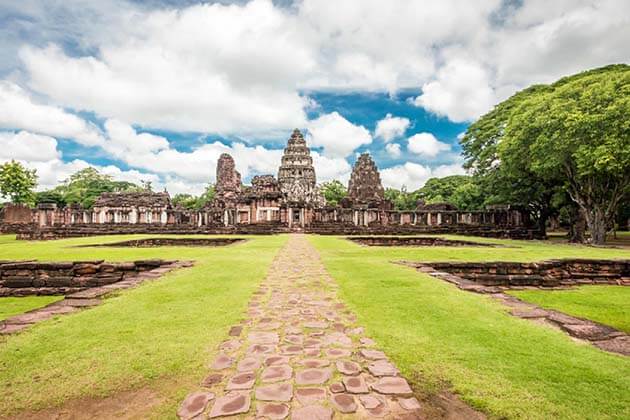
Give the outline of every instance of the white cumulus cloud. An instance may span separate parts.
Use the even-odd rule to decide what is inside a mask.
[[[20,129],[51,136],[72,139],[83,145],[91,146],[102,144],[103,139],[97,127],[71,113],[65,111],[59,107],[36,103],[20,86],[8,81],[0,81],[0,128],[11,129]]]
[[[430,158],[436,157],[441,152],[450,150],[450,145],[437,140],[433,134],[425,132],[413,135],[409,138],[407,148],[409,151],[415,154]]]
[[[397,158],[401,156],[401,147],[399,144],[395,143],[390,143],[386,144],[385,149],[389,156],[393,158]]]
[[[323,115],[314,120],[309,121],[308,126],[308,134],[307,139],[311,146],[322,147],[324,155],[331,157],[346,157],[353,153],[360,146],[372,143],[372,137],[369,131],[365,127],[353,124],[335,111],[331,113]]]
[[[486,70],[477,62],[457,58],[448,62],[445,66],[438,70],[436,79],[424,84],[422,88],[422,94],[413,100],[414,104],[436,114],[447,117],[451,120],[456,122],[471,121],[488,111],[496,101],[496,97]]]
[[[388,142],[398,137],[403,136],[405,132],[410,125],[410,121],[408,118],[400,117],[393,117],[392,114],[387,114],[385,118],[377,122],[375,133],[375,138],[380,138],[386,142]]]
[[[405,164],[399,165],[381,170],[381,178],[384,186],[399,189],[405,186],[409,192],[416,190],[424,185],[428,179],[435,177],[439,178],[452,175],[460,175],[466,173],[460,164],[441,165],[433,168],[412,162],[406,162]]]

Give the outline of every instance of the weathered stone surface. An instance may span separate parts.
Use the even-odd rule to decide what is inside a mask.
[[[278,173],[278,183],[282,192],[286,197],[288,202],[313,204],[319,206],[323,205],[325,201],[321,193],[316,185],[316,176],[310,151],[302,134],[297,128],[293,132],[284,151]]]
[[[407,382],[404,378],[398,377],[381,377],[376,383],[372,385],[372,389],[381,394],[394,395],[409,395],[413,393]]]
[[[223,342],[220,346],[221,350],[229,353],[233,352],[238,349],[241,345],[241,341],[238,339],[230,339],[232,340],[227,340]]]
[[[387,357],[382,351],[370,349],[361,349],[359,353],[363,357],[369,360],[377,360],[386,359]]]
[[[233,326],[230,328],[229,335],[232,336],[240,336],[241,333],[243,328],[241,325],[236,325],[238,326]]]
[[[330,349],[326,349],[325,354],[330,358],[332,358],[337,359],[335,358],[349,357],[352,353],[351,351],[347,349],[333,348],[328,348]]]
[[[340,393],[345,391],[345,386],[342,384],[344,383],[334,382],[336,383],[332,383],[329,388],[332,393]]]
[[[393,364],[386,360],[378,360],[371,362],[368,366],[368,370],[372,375],[377,377],[386,376],[394,376],[398,375],[399,371]]]
[[[277,344],[279,341],[279,337],[276,332],[255,331],[248,333],[248,340],[253,343],[258,344]]]
[[[348,197],[352,202],[361,203],[381,202],[384,201],[384,189],[382,185],[379,172],[374,162],[368,153],[362,153],[359,157],[354,165],[348,187]]]
[[[217,398],[209,414],[210,418],[240,414],[248,412],[251,404],[251,399],[248,393],[237,392],[233,392],[221,397]]]
[[[355,398],[351,395],[343,393],[339,393],[341,394],[336,394],[332,395],[330,399],[334,407],[342,413],[346,414],[349,413],[354,413],[357,409]]]
[[[205,409],[208,404],[208,402],[214,398],[214,394],[210,392],[198,391],[192,393],[188,395],[182,403],[177,413],[178,417],[185,420],[192,419],[202,413]]]
[[[344,375],[348,375],[352,376],[359,375],[362,369],[360,365],[351,361],[341,360],[336,362],[337,369],[340,373]]]
[[[253,372],[246,372],[244,373],[240,373],[230,378],[226,387],[227,391],[238,390],[247,390],[252,388],[254,384],[256,377]]]
[[[211,368],[217,370],[221,370],[229,368],[233,363],[234,359],[224,354],[219,354],[211,365]]]
[[[216,384],[220,383],[223,379],[223,375],[216,373],[212,373],[205,377],[201,383],[201,386],[206,387],[211,387]]]
[[[291,400],[293,393],[293,386],[289,383],[278,383],[280,384],[275,384],[260,386],[256,388],[255,396],[257,400],[268,401],[275,401],[286,402]]]
[[[258,403],[256,407],[257,407],[257,416],[274,420],[280,420],[286,418],[289,414],[289,409],[288,405],[284,404],[274,403]]]
[[[415,397],[410,397],[412,398],[402,398],[398,399],[398,401],[401,407],[406,410],[417,410],[421,408],[421,406],[419,402]]]
[[[330,365],[330,361],[325,359],[305,359],[299,362],[299,364],[308,368],[319,368],[326,367]]]
[[[224,203],[234,203],[238,198],[238,196],[241,191],[241,177],[239,172],[235,168],[235,163],[232,157],[228,153],[223,153],[219,158],[217,164],[216,171],[215,200]]]
[[[261,365],[261,360],[256,357],[246,357],[239,361],[237,365],[237,371],[242,372],[250,372],[255,371],[259,369]]]
[[[323,384],[328,381],[332,377],[330,368],[311,368],[300,371],[296,374],[296,383],[299,385],[312,385]]]
[[[376,396],[372,394],[367,394],[369,395],[359,395],[359,399],[364,407],[369,410],[374,409],[383,404],[383,401]]]
[[[322,400],[326,398],[326,390],[323,388],[299,388],[295,390],[295,395],[298,401],[303,405],[309,405],[317,401]]]
[[[264,369],[261,375],[261,380],[264,382],[275,382],[287,380],[291,378],[293,370],[290,365],[273,365],[275,366],[270,366]]]
[[[292,420],[328,420],[332,419],[333,412],[330,408],[324,407],[320,405],[310,405],[308,406],[302,407],[294,410],[291,417]]]
[[[351,394],[368,394],[369,390],[364,378],[361,376],[351,376],[349,377],[345,376],[341,379],[344,385],[347,392]]]
[[[288,356],[278,355],[270,355],[266,357],[265,356],[264,365],[267,366],[272,366],[285,365],[289,363],[289,358]]]

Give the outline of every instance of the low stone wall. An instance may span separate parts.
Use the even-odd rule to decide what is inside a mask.
[[[274,223],[257,224],[230,226],[205,226],[199,227],[187,225],[136,224],[81,224],[39,227],[34,225],[24,226],[16,232],[18,240],[44,240],[64,238],[106,235],[131,234],[246,234],[254,235],[261,234],[276,234],[289,232],[288,227]]]
[[[77,247],[152,247],[175,246],[189,246],[196,247],[225,246],[245,241],[245,239],[235,238],[153,238],[145,238],[147,239],[142,239],[100,244],[81,245]]]
[[[517,228],[504,228],[493,226],[467,225],[463,224],[434,226],[416,225],[358,226],[348,224],[331,222],[327,223],[320,222],[303,228],[292,229],[282,223],[269,223],[247,224],[231,226],[207,226],[144,224],[81,224],[39,227],[33,224],[12,227],[13,233],[17,233],[17,239],[28,240],[40,240],[103,235],[130,234],[234,234],[263,235],[285,233],[296,231],[325,235],[406,235],[429,234],[453,234],[496,238],[517,239],[545,239],[544,235],[535,229]]]
[[[459,240],[452,240],[434,237],[403,237],[381,236],[364,236],[360,237],[348,237],[347,239],[362,245],[373,246],[464,246],[487,247],[495,247],[499,245]]]
[[[131,262],[109,263],[101,261],[49,262],[25,261],[0,262],[0,296],[53,295],[65,295],[90,288],[97,287],[122,281],[146,271],[153,270],[162,266],[171,265],[174,261],[156,260],[144,260]]]
[[[548,287],[568,286],[583,284],[609,284],[630,285],[630,260],[602,260],[580,259],[566,259],[564,260],[551,260],[533,263],[504,262],[464,263],[441,262],[429,263],[406,263],[424,271],[439,275],[446,280],[459,284],[463,288],[472,285],[489,287],[478,291],[490,293],[497,292],[493,287],[521,287],[525,286]]]
[[[305,228],[304,232],[325,235],[407,235],[430,234],[455,234],[459,235],[522,240],[541,239],[545,239],[545,236],[539,231],[535,229],[519,228],[503,228],[495,226],[459,224],[434,226],[418,225],[358,226],[350,224],[333,223],[329,224],[324,223],[313,225]]]

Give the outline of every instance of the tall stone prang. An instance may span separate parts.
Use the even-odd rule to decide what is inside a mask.
[[[312,158],[310,154],[310,150],[300,130],[295,129],[288,141],[287,146],[284,151],[278,173],[278,181],[282,192],[286,195],[287,201],[295,203],[302,203],[319,205],[324,203],[322,195],[316,185],[316,176]]]
[[[384,192],[377,166],[368,153],[362,153],[359,157],[355,164],[349,181],[348,190],[348,198],[355,203],[372,203],[384,201]]]
[[[225,203],[232,203],[236,201],[241,192],[241,175],[235,168],[235,163],[233,157],[226,153],[223,153],[219,158],[217,163],[216,176],[215,196],[216,200]]]

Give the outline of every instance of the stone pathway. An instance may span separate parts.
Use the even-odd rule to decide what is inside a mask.
[[[248,319],[229,330],[231,338],[221,344],[219,354],[209,365],[209,369],[199,388],[186,397],[177,413],[181,419],[196,419],[238,415],[244,418],[291,419],[329,419],[333,417],[364,418],[419,418],[420,405],[407,382],[383,352],[375,348],[375,343],[364,335],[363,328],[356,325],[356,318],[336,297],[336,284],[326,271],[316,251],[303,235],[291,235],[288,242],[275,258],[266,278],[249,304]]]

